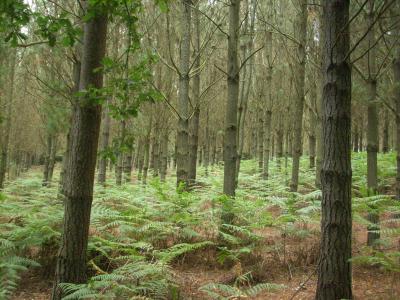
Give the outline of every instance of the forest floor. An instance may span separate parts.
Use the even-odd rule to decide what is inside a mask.
[[[314,171],[307,168],[307,159],[303,159],[301,167],[299,193],[290,193],[287,188],[289,177],[290,164],[272,162],[270,179],[266,181],[259,179],[256,161],[246,161],[242,163],[240,182],[235,203],[230,208],[235,215],[235,227],[230,228],[230,234],[223,235],[224,243],[220,241],[220,207],[226,204],[226,199],[219,194],[222,187],[222,167],[210,168],[208,177],[202,167],[199,171],[199,185],[193,192],[180,194],[176,193],[174,187],[175,178],[171,176],[166,184],[162,184],[156,179],[150,178],[147,186],[138,183],[136,175],[132,176],[132,183],[118,187],[112,184],[113,176],[108,179],[110,183],[107,187],[96,186],[90,233],[89,255],[90,275],[99,277],[89,286],[98,299],[131,299],[123,287],[137,284],[120,277],[113,277],[114,284],[107,285],[107,280],[100,275],[122,276],[135,272],[140,273],[141,289],[149,299],[174,298],[170,293],[171,286],[177,286],[180,299],[314,299],[317,280],[316,271],[319,250],[320,192],[314,185]],[[395,174],[395,158],[393,154],[379,156],[380,196],[369,196],[365,186],[365,154],[354,154],[353,161],[353,290],[355,299],[400,299],[399,222],[393,218],[393,214],[400,211],[399,204],[391,199]],[[48,188],[41,186],[41,170],[36,168],[9,183],[0,201],[0,239],[6,239],[14,243],[13,250],[18,255],[32,259],[40,263],[41,267],[27,267],[27,271],[20,274],[21,278],[10,299],[49,299],[62,217],[62,205],[57,198],[57,183]],[[366,247],[368,221],[365,217],[372,203],[381,216],[381,240],[376,250]],[[151,287],[168,292],[158,297]],[[0,250],[0,264],[8,258]],[[169,268],[159,268],[153,261],[161,262]],[[120,263],[120,255],[124,255],[124,263]],[[132,269],[125,269],[132,264]]]

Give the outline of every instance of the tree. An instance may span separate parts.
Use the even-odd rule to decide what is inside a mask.
[[[9,159],[9,145],[11,125],[12,124],[11,115],[13,102],[14,88],[15,73],[16,65],[16,49],[14,49],[9,52],[10,57],[9,66],[9,70],[8,87],[6,95],[7,98],[4,104],[6,105],[6,114],[4,118],[4,124],[0,124],[2,127],[2,143],[1,147],[0,168],[0,189],[1,191],[4,187],[5,176]]]
[[[179,87],[178,110],[179,116],[178,120],[177,139],[177,185],[183,184],[187,187],[188,183],[189,147],[189,84],[190,80],[189,76],[190,66],[190,54],[191,32],[191,0],[181,0],[181,18],[180,22],[181,36],[180,61],[179,78]]]
[[[397,167],[396,180],[396,198],[400,201],[400,45],[398,39],[394,51],[395,51],[393,63],[394,80],[395,90],[394,88],[395,93],[394,97],[395,101],[395,110],[396,116],[395,114],[396,130],[396,140],[395,149],[397,153],[396,156]],[[399,3],[394,4],[395,10],[395,15],[397,15],[397,19],[398,21],[400,11],[400,7]],[[400,35],[400,28],[398,25],[394,32],[394,36],[398,38]]]
[[[351,239],[352,225],[351,202],[351,183],[352,179],[351,162],[351,68],[349,56],[350,45],[349,22],[349,0],[323,0],[323,11],[324,33],[323,40],[323,94],[322,117],[323,139],[323,161],[321,173],[322,193],[322,210],[320,256],[317,290],[316,299],[327,300],[352,299],[351,268]]]
[[[53,300],[62,299],[63,293],[58,284],[63,283],[86,283],[86,253],[88,241],[91,208],[93,197],[93,189],[101,115],[101,107],[98,97],[98,89],[102,89],[103,81],[103,75],[99,70],[105,54],[107,25],[107,17],[105,11],[100,7],[93,8],[89,1],[87,9],[95,14],[85,23],[83,40],[82,59],[79,90],[83,95],[75,105],[71,133],[71,147],[68,160],[67,181],[65,188],[65,205],[63,231],[61,245],[58,255],[55,279],[52,295]]]
[[[200,92],[201,82],[200,73],[201,59],[200,28],[199,5],[199,1],[197,1],[196,7],[193,12],[194,32],[194,54],[195,58],[193,66],[196,73],[193,78],[193,114],[190,120],[189,141],[189,146],[188,177],[188,183],[193,184],[196,179],[197,168],[198,146],[199,130],[200,108]]]
[[[234,196],[236,187],[236,171],[237,149],[237,118],[237,110],[239,95],[239,69],[238,58],[239,24],[240,0],[231,0],[229,8],[229,25],[227,67],[228,65],[227,86],[227,96],[225,122],[224,149],[224,180],[223,191],[226,196]]]
[[[297,11],[296,20],[294,24],[295,28],[294,30],[297,41],[297,49],[295,57],[294,69],[295,89],[294,114],[294,118],[293,123],[294,123],[293,152],[292,177],[290,185],[291,191],[297,191],[298,186],[298,182],[300,159],[302,152],[302,133],[303,113],[305,97],[305,93],[304,89],[305,85],[306,49],[307,25],[307,0],[296,0]]]

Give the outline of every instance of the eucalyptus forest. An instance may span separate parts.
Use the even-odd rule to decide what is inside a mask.
[[[400,299],[400,0],[0,0],[0,300],[123,299],[187,300],[194,299],[307,299],[328,300],[351,299]]]

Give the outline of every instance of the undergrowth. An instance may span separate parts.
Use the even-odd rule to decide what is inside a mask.
[[[228,299],[253,296],[266,291],[281,289],[282,286],[270,283],[266,264],[274,263],[290,270],[309,264],[316,266],[318,251],[321,191],[314,187],[314,171],[308,168],[308,159],[304,158],[301,163],[300,185],[298,194],[290,192],[288,186],[290,163],[286,165],[284,159],[271,161],[270,177],[266,182],[260,178],[256,161],[242,161],[240,183],[235,201],[221,195],[223,170],[221,166],[210,167],[206,177],[204,168],[200,168],[198,177],[201,184],[191,192],[176,192],[174,179],[171,175],[166,183],[161,183],[156,177],[146,186],[136,183],[117,187],[109,177],[107,187],[96,185],[92,212],[88,252],[89,282],[83,285],[63,284],[62,288],[70,294],[65,299],[93,298],[98,299],[183,299],[183,287],[179,286],[175,267],[179,265],[205,265],[216,268],[224,268],[233,274],[230,282],[216,282],[205,284],[198,290],[206,296],[217,299]],[[63,210],[62,202],[57,198],[57,182],[50,187],[42,187],[41,170],[33,170],[17,180],[10,182],[0,196],[0,299],[8,299],[15,291],[22,273],[32,268],[41,268],[52,274],[60,236]],[[399,202],[394,201],[390,195],[395,176],[395,154],[379,155],[380,189],[385,195],[370,195],[366,188],[365,153],[353,154],[353,221],[366,227],[370,224],[365,215],[372,210],[387,217],[382,220],[380,228],[382,243],[378,250],[364,249],[360,256],[352,259],[357,263],[381,266],[390,272],[399,273],[399,252],[384,240],[399,234],[399,219],[393,217],[400,212]],[[227,208],[235,215],[233,224],[220,224],[222,207]]]

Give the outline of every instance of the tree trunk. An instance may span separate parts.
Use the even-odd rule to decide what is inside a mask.
[[[50,186],[53,176],[55,166],[57,149],[57,137],[53,135],[52,140],[50,153],[49,160],[48,171],[48,175],[47,182],[48,182],[47,186]]]
[[[189,101],[189,88],[190,50],[191,28],[191,0],[181,0],[181,21],[180,19],[181,35],[180,62],[179,87],[178,110],[179,114],[177,136],[177,150],[176,154],[177,158],[177,185],[178,187],[183,184],[186,188],[188,184],[189,146],[188,144],[189,140],[189,113],[188,109]]]
[[[280,126],[277,131],[276,130],[277,148],[277,163],[279,171],[281,170],[281,160],[283,156],[283,131]],[[279,126],[281,125],[277,125]]]
[[[43,179],[42,186],[48,186],[49,184],[49,174],[50,160],[53,138],[51,134],[49,134],[47,135],[46,144],[46,151],[44,165],[43,175]]]
[[[300,163],[300,159],[302,152],[302,135],[303,113],[305,95],[304,91],[305,81],[306,48],[307,26],[307,0],[296,0],[298,13],[297,13],[295,25],[295,33],[296,37],[299,42],[297,49],[295,68],[295,95],[293,128],[294,130],[292,150],[293,159],[292,168],[292,176],[290,185],[290,189],[292,192],[296,192],[298,188],[298,180]]]
[[[395,142],[396,158],[397,165],[396,182],[396,199],[400,201],[400,46],[397,42],[395,50],[395,58],[393,62],[394,80],[394,89],[395,94],[394,96],[395,106],[396,116],[395,114],[396,132]],[[399,3],[395,4],[397,16],[399,17],[400,7]],[[399,37],[400,35],[400,28],[396,27],[394,36]]]
[[[168,165],[168,147],[169,131],[167,127],[163,132],[161,136],[160,153],[161,158],[160,159],[160,180],[165,183],[167,171]]]
[[[99,133],[101,120],[101,106],[91,99],[91,94],[86,94],[76,105],[73,118],[71,134],[71,149],[66,176],[68,177],[65,189],[65,205],[63,231],[60,250],[58,254],[55,279],[52,295],[52,300],[59,300],[64,296],[62,290],[58,287],[59,283],[83,283],[87,282],[86,268],[87,260],[86,260],[91,208],[93,197],[93,190]],[[86,91],[89,87],[100,89],[103,84],[103,75],[99,70],[105,54],[107,26],[107,17],[98,13],[84,25],[83,50],[79,91]],[[89,4],[88,9],[93,9]]]
[[[240,168],[240,164],[242,157],[244,145],[245,135],[245,123],[248,107],[249,97],[251,86],[253,74],[254,57],[253,53],[254,43],[254,38],[255,18],[257,6],[255,0],[246,0],[247,11],[250,11],[250,25],[249,30],[250,34],[248,43],[247,40],[243,46],[243,58],[251,56],[247,63],[246,62],[244,66],[243,81],[242,87],[240,91],[240,95],[238,111],[238,130],[237,143],[238,147],[237,152],[236,171],[235,178],[236,186],[238,182]],[[247,24],[243,27],[245,33],[247,30]],[[250,8],[248,6],[250,1]],[[245,22],[247,23],[247,17]]]
[[[239,92],[239,73],[238,52],[239,26],[240,0],[231,0],[231,3],[229,7],[229,25],[228,48],[228,59],[227,63],[228,69],[227,86],[228,84],[226,108],[225,130],[224,143],[224,177],[223,192],[228,196],[234,196],[236,187],[236,171],[237,149],[237,123],[238,125],[237,111]],[[230,223],[230,216],[226,216],[224,221]]]
[[[59,196],[63,197],[65,189],[67,185],[67,178],[66,173],[69,167],[69,161],[71,150],[71,141],[72,121],[72,117],[75,113],[74,111],[77,105],[73,105],[71,111],[72,109],[72,114],[70,118],[70,123],[67,135],[66,142],[66,149],[64,153],[63,160],[62,168],[60,176],[59,192]],[[80,58],[75,58],[73,65],[73,77],[74,85],[72,90],[71,97],[72,102],[76,101],[75,100],[76,94],[79,90],[80,79],[81,63]],[[80,46],[76,46],[76,56],[80,56],[81,52]]]
[[[370,28],[368,34],[368,45],[369,49],[368,56],[369,75],[367,83],[368,98],[367,117],[367,182],[368,190],[373,194],[377,193],[378,181],[377,173],[378,175],[377,155],[379,147],[378,136],[379,132],[378,117],[378,107],[376,102],[377,94],[376,65],[376,49],[374,48],[375,42],[375,31],[372,23],[375,21],[375,0],[369,0],[369,11],[367,23]],[[378,232],[379,214],[375,212],[368,213],[368,220],[372,223],[368,228],[367,245],[372,246],[376,243],[380,236]],[[370,208],[374,208],[372,204]]]
[[[206,113],[205,135],[204,138],[204,160],[205,176],[208,177],[208,170],[210,162],[210,153],[211,141],[209,125],[209,106],[207,106]]]
[[[311,106],[308,111],[309,113],[309,166],[310,170],[315,168],[316,146],[316,122],[317,124],[316,116],[314,112],[316,108],[317,96],[317,87],[315,83],[313,83],[312,86],[310,105]]]
[[[9,69],[8,88],[6,94],[6,100],[4,104],[6,105],[6,114],[4,118],[4,126],[2,129],[2,142],[1,149],[0,172],[0,190],[4,189],[4,184],[8,163],[8,152],[10,135],[12,120],[11,121],[12,115],[12,108],[14,93],[14,85],[16,62],[16,54],[17,54],[14,48],[11,53]]]
[[[260,141],[264,141],[264,115],[260,112],[264,111],[261,109],[259,110],[257,110],[258,124],[257,140]],[[263,154],[264,156],[264,144],[265,143],[262,142],[258,143],[258,163],[259,171],[262,172],[263,168],[263,163],[264,159]]]
[[[125,146],[126,126],[126,121],[124,120],[123,119],[120,123],[119,139],[117,153],[118,153],[117,158],[117,162],[115,170],[116,183],[119,187],[122,183],[122,174],[123,170]]]
[[[156,134],[155,132],[155,135],[152,147],[152,159],[153,163],[152,167],[153,171],[153,176],[156,177],[159,175],[160,154],[160,145],[159,140],[158,129]]]
[[[265,127],[264,144],[264,155],[263,153],[264,159],[262,177],[265,180],[267,180],[269,175],[269,168],[270,150],[270,146],[271,132],[272,132],[271,128],[272,116],[272,112],[268,109],[265,113]]]
[[[138,151],[137,166],[138,176],[137,174],[138,180],[139,181],[143,180],[142,179],[144,163],[145,149],[145,139],[141,138],[138,145]]]
[[[102,135],[101,140],[100,151],[106,151],[109,146],[109,141],[111,125],[111,119],[109,113],[108,103],[106,103],[105,108],[103,112],[103,122]],[[100,184],[105,185],[106,181],[107,167],[107,159],[101,152],[101,156],[99,162],[99,167],[98,180]]]
[[[324,14],[324,47],[323,54],[324,64],[323,68],[324,76],[322,121],[323,131],[323,164],[321,173],[322,191],[322,209],[320,259],[316,299],[323,300],[352,299],[351,266],[351,241],[352,227],[351,204],[351,182],[352,178],[351,167],[351,66],[347,56],[350,46],[349,21],[349,0],[323,0]]]
[[[353,151],[357,153],[358,151],[359,153],[359,132],[357,124],[356,123],[354,127],[353,140]]]
[[[150,116],[150,121],[148,126],[147,134],[144,140],[144,152],[143,165],[142,182],[143,184],[147,184],[147,179],[149,166],[150,158],[150,140],[152,128],[153,120],[153,115]]]
[[[384,153],[388,153],[389,151],[389,117],[388,110],[386,109],[384,110],[383,125],[382,144],[382,152]]]
[[[132,155],[133,149],[129,149],[125,156],[123,170],[124,168],[124,182],[129,184],[130,183],[131,183],[132,164]]]
[[[199,130],[200,108],[200,75],[199,70],[196,75],[193,78],[193,98],[194,112],[192,117],[190,121],[189,150],[188,180],[188,184],[192,184],[196,181],[197,165],[198,140]],[[198,0],[197,7],[193,13],[194,29],[195,33],[194,50],[195,59],[193,67],[196,71],[200,69],[201,60],[200,55],[200,21],[198,8],[199,4]]]

